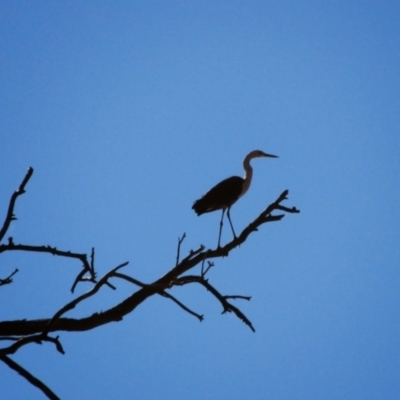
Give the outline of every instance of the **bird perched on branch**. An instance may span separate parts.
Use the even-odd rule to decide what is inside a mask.
[[[218,210],[222,210],[218,240],[218,249],[220,246],[220,241],[225,211],[227,210],[227,214],[234,238],[236,239],[236,235],[230,217],[230,208],[238,199],[246,193],[250,186],[252,178],[253,172],[250,162],[253,158],[268,157],[277,158],[278,156],[267,154],[260,150],[253,150],[243,159],[243,167],[245,171],[244,177],[234,176],[227,178],[216,185],[211,189],[201,198],[195,201],[192,208],[199,216],[202,214]]]

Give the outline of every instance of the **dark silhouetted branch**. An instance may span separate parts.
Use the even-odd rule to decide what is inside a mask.
[[[0,356],[0,360],[4,362],[8,367],[14,370],[27,380],[31,384],[41,390],[49,399],[54,400],[59,400],[60,398],[47,386],[41,381],[30,373],[25,369],[7,356]]]
[[[206,260],[204,259],[202,263],[201,270],[201,276],[204,277],[211,268],[214,267],[214,263],[210,261],[207,261],[207,266],[208,267],[204,268],[204,264]]]
[[[215,297],[219,300],[223,308],[223,313],[232,312],[240,319],[254,332],[256,332],[252,324],[248,318],[236,307],[227,301],[228,297],[233,299],[238,298],[248,300],[252,297],[232,295],[223,295],[208,282],[208,280],[200,276],[190,275],[192,276],[184,276],[176,280],[176,285],[184,285],[195,282],[203,286]]]
[[[124,262],[126,263],[121,264],[110,271],[101,278],[89,292],[83,294],[67,304],[58,311],[52,318],[47,325],[43,331],[43,334],[46,335],[51,331],[53,326],[60,317],[67,312],[75,308],[77,304],[90,297],[97,293],[102,286],[106,284],[108,279],[113,276],[116,271],[121,268],[127,265],[129,262]]]
[[[16,219],[14,213],[14,209],[17,198],[21,195],[25,193],[25,188],[34,171],[32,167],[29,167],[27,172],[25,176],[18,189],[12,194],[9,205],[6,217],[2,227],[0,231],[0,243],[5,235],[12,221]]]
[[[23,346],[33,343],[49,342],[54,344],[59,352],[65,354],[58,337],[49,336],[50,332],[62,331],[77,332],[95,329],[105,324],[120,321],[150,297],[156,295],[169,299],[186,312],[202,321],[204,316],[195,312],[176,297],[170,293],[171,289],[189,284],[196,283],[202,286],[222,305],[223,313],[231,312],[242,321],[255,333],[255,330],[251,322],[240,309],[233,305],[229,300],[250,300],[251,296],[235,295],[224,295],[211,284],[206,276],[214,265],[214,260],[221,257],[227,257],[231,251],[243,244],[252,233],[257,231],[263,224],[282,220],[286,213],[299,213],[299,209],[287,207],[281,204],[288,196],[288,191],[284,190],[276,200],[265,208],[240,234],[224,246],[213,249],[207,249],[202,244],[196,249],[192,250],[181,260],[182,243],[186,237],[185,232],[178,240],[175,265],[160,278],[151,283],[145,283],[118,271],[129,263],[127,262],[119,265],[108,272],[97,281],[94,263],[95,257],[95,251],[93,247],[90,255],[57,249],[56,247],[15,244],[12,236],[8,240],[8,244],[0,244],[0,254],[7,251],[21,251],[51,254],[60,257],[76,259],[82,263],[82,268],[77,274],[71,288],[72,293],[80,282],[89,282],[94,285],[89,291],[77,297],[56,311],[52,317],[34,320],[0,321],[0,341],[7,341],[12,342],[8,347],[0,348],[0,359],[10,367],[22,375],[51,399],[58,398],[49,388],[23,368],[7,356],[16,352]],[[105,285],[115,290],[116,286],[110,282],[111,279],[119,281],[125,281],[135,285],[134,292],[129,296],[114,306],[102,312],[96,312],[83,318],[68,318],[63,315],[94,295]],[[11,223],[15,219],[14,210],[17,197],[25,192],[25,187],[34,171],[30,167],[18,190],[12,195],[5,220],[0,233],[0,240],[3,239]],[[6,278],[0,280],[0,286],[11,283],[13,277],[18,271],[17,269]],[[199,266],[199,275],[184,275],[189,271]],[[282,213],[274,215],[274,211],[278,211]]]
[[[7,277],[2,279],[0,279],[0,286],[12,283],[13,282],[12,277],[20,270],[16,269]]]
[[[76,253],[69,251],[59,250],[55,247],[48,246],[38,246],[30,245],[16,244],[12,243],[0,245],[0,253],[8,251],[21,251],[32,252],[45,253],[66,258],[76,259],[82,262],[84,268],[81,274],[85,274],[86,272],[91,273],[93,269],[91,267],[87,259],[87,255],[82,253]],[[94,282],[94,276],[92,276],[91,281]]]
[[[6,321],[0,322],[0,335],[11,336],[24,336],[42,332],[63,331],[84,331],[93,329],[108,323],[122,320],[124,316],[130,313],[144,301],[148,298],[165,290],[172,288],[176,283],[178,278],[191,269],[207,260],[228,256],[229,252],[243,243],[251,233],[256,231],[262,224],[282,219],[284,215],[274,216],[270,213],[279,208],[281,202],[287,199],[288,191],[284,191],[275,202],[270,205],[252,222],[243,230],[241,234],[223,247],[214,249],[206,249],[202,246],[195,250],[191,250],[187,256],[177,265],[163,276],[151,284],[144,284],[131,277],[131,282],[137,284],[140,288],[130,296],[115,306],[100,313],[95,313],[90,316],[81,319],[61,318],[62,314],[74,307],[79,302],[95,294],[113,273],[115,269],[107,275],[107,279],[99,281],[91,291],[71,302],[60,312],[52,318],[51,325],[49,319],[26,321]],[[235,310],[235,314],[243,320],[247,321],[240,312]],[[298,213],[297,208],[288,208],[290,213]],[[230,307],[232,311],[236,308],[232,306]]]
[[[23,337],[16,340],[13,344],[7,347],[0,349],[0,356],[13,354],[17,351],[23,346],[32,343],[42,344],[43,341],[48,342],[55,344],[57,351],[61,353],[61,354],[65,354],[64,350],[59,340],[58,336],[54,338],[46,335],[40,334]]]
[[[181,302],[175,298],[175,297],[168,293],[164,290],[161,290],[159,286],[159,290],[156,292],[163,297],[169,298],[173,301],[183,309],[192,315],[196,316],[201,322],[204,318],[204,316],[198,314],[191,310]],[[147,285],[127,275],[119,273],[115,273],[114,276],[128,281],[140,287],[150,286],[152,285]]]
[[[200,323],[201,322],[204,320],[204,316],[197,313],[193,311],[183,304],[183,303],[176,299],[176,298],[165,291],[159,294],[162,295],[162,296],[170,299],[174,302],[180,307],[187,312],[192,315],[199,319]]]
[[[180,255],[180,251],[181,245],[184,240],[186,237],[186,233],[185,233],[181,236],[183,237],[178,238],[177,252],[176,259],[176,267],[179,263]]]

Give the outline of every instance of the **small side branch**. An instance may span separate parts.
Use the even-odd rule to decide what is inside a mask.
[[[27,380],[31,384],[39,389],[46,395],[48,399],[55,400],[61,399],[47,386],[40,380],[34,376],[21,366],[10,358],[6,356],[0,356],[0,360],[4,362],[8,367],[14,370]]]
[[[17,198],[21,195],[25,193],[25,187],[30,179],[34,171],[32,167],[29,167],[27,172],[25,176],[18,189],[12,194],[9,205],[6,217],[2,227],[0,231],[0,243],[5,235],[12,221],[16,219],[14,213],[14,209]]]
[[[181,245],[184,240],[186,236],[186,233],[185,233],[181,236],[183,237],[178,238],[177,252],[176,259],[176,267],[179,263],[180,255],[180,251]]]
[[[216,297],[220,302],[223,307],[223,313],[232,312],[240,319],[255,333],[255,329],[252,324],[250,320],[236,307],[232,304],[227,301],[230,296],[224,296],[219,293],[207,280],[203,279],[199,280],[199,282],[202,285]],[[247,298],[250,300],[251,297]],[[245,298],[244,296],[241,298]]]
[[[115,272],[121,268],[126,266],[129,262],[124,262],[126,263],[121,264],[113,269],[103,276],[89,292],[83,294],[72,301],[68,303],[57,312],[55,314],[50,320],[48,324],[43,331],[43,335],[47,336],[48,332],[52,329],[53,324],[64,314],[69,311],[75,308],[77,304],[90,297],[97,293],[102,286],[106,284],[108,279],[113,276],[114,276]]]
[[[225,295],[224,298],[227,299],[241,299],[249,301],[251,300],[251,296],[235,295]]]
[[[65,353],[58,336],[56,337],[52,337],[45,335],[41,334],[37,334],[21,338],[17,340],[11,345],[5,348],[0,349],[0,357],[3,356],[16,353],[22,346],[32,343],[42,344],[43,341],[53,343],[56,347],[57,351],[64,355]]]
[[[95,250],[93,246],[91,253],[90,260],[90,267],[91,275],[92,275],[94,279],[96,275],[94,265],[95,254]]]
[[[180,265],[185,262],[187,262],[202,252],[205,248],[205,246],[204,245],[200,245],[200,247],[198,249],[194,250],[190,250],[189,254],[182,260],[179,265]]]
[[[247,300],[251,300],[251,297],[235,295],[223,295],[213,286],[207,280],[200,276],[194,276],[185,276],[178,279],[174,282],[177,285],[183,285],[195,282],[200,284],[208,290],[212,295],[218,299],[221,304],[223,308],[223,314],[228,312],[232,312],[250,328],[254,332],[256,332],[251,322],[245,315],[245,314],[232,304],[227,301],[231,298],[234,299],[238,298]]]
[[[262,214],[266,215],[265,216],[269,215],[272,211],[276,210],[280,210],[289,213],[300,213],[300,209],[299,211],[296,207],[291,207],[291,208],[283,206],[280,203],[283,201],[288,199],[289,190],[284,190],[276,201],[268,206],[263,212]]]
[[[205,269],[204,266],[206,260],[204,259],[202,263],[201,270],[201,276],[204,278],[208,271],[213,267],[214,267],[214,263],[210,261],[207,261],[207,266]]]
[[[197,313],[193,311],[186,306],[180,301],[170,294],[165,291],[161,285],[153,284],[149,285],[141,282],[136,279],[131,277],[127,275],[116,272],[114,273],[114,277],[120,278],[125,280],[129,282],[142,288],[155,288],[157,293],[161,296],[170,299],[174,302],[185,311],[199,319],[200,322],[204,320],[204,316]]]
[[[60,250],[55,247],[52,247],[48,245],[46,246],[25,245],[21,244],[14,244],[13,242],[6,245],[0,245],[0,253],[8,251],[26,251],[31,252],[46,253],[51,254],[55,256],[77,259],[83,263],[86,270],[90,271],[91,269],[87,259],[87,255],[82,253],[75,253],[70,251]]]
[[[12,278],[17,272],[18,274],[18,269],[15,269],[9,276],[3,279],[0,279],[0,286],[12,283],[13,282]]]
[[[177,299],[175,297],[164,291],[161,291],[163,292],[159,294],[162,295],[162,296],[170,299],[174,302],[185,311],[199,319],[199,320],[201,323],[204,319],[204,315],[201,315],[195,312],[190,309]]]
[[[11,237],[8,244],[0,245],[0,253],[8,251],[23,251],[30,252],[45,253],[61,257],[76,259],[82,262],[83,268],[76,277],[74,282],[71,288],[71,292],[74,292],[76,286],[79,282],[84,281],[96,282],[96,277],[94,269],[94,249],[92,249],[91,258],[91,262],[89,265],[87,254],[81,253],[77,253],[69,251],[64,250],[60,250],[55,247],[49,246],[40,246],[19,244],[15,244]],[[89,276],[84,277],[86,273]]]

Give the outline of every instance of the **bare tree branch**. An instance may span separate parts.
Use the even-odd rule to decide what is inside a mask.
[[[214,263],[210,261],[207,261],[207,265],[208,264],[206,268],[204,270],[204,264],[206,260],[204,259],[202,263],[201,270],[201,276],[204,277],[211,268],[214,267]]]
[[[263,224],[282,220],[285,214],[272,215],[275,210],[285,213],[300,213],[295,207],[290,208],[281,204],[288,197],[288,191],[284,190],[276,200],[267,207],[236,237],[224,246],[213,249],[207,249],[202,244],[196,249],[192,250],[181,260],[181,246],[186,236],[185,232],[178,240],[175,265],[160,278],[151,283],[144,283],[135,278],[118,271],[129,263],[127,262],[119,265],[108,272],[97,282],[94,263],[95,251],[93,247],[90,255],[57,249],[56,247],[15,244],[12,236],[8,240],[8,244],[0,244],[0,254],[7,251],[19,251],[43,253],[78,260],[82,263],[82,268],[77,274],[71,288],[73,293],[78,283],[86,281],[92,283],[93,287],[87,292],[77,297],[62,307],[50,318],[31,320],[0,321],[0,341],[8,341],[14,343],[0,349],[0,359],[10,367],[19,373],[33,385],[39,388],[50,400],[58,398],[46,385],[8,357],[18,351],[21,347],[33,343],[49,342],[54,344],[59,352],[65,354],[58,336],[54,337],[49,336],[49,332],[64,331],[76,332],[94,329],[102,325],[120,321],[151,296],[158,295],[169,299],[186,312],[202,321],[204,316],[195,312],[170,293],[170,289],[193,283],[198,283],[220,302],[223,309],[222,313],[230,312],[243,321],[254,333],[255,330],[251,322],[241,310],[228,301],[237,299],[250,301],[251,297],[240,295],[223,295],[206,279],[206,275],[214,265],[214,259],[228,256],[230,252],[245,242],[251,233],[256,232]],[[80,319],[63,317],[67,312],[73,309],[82,302],[95,295],[104,285],[116,290],[115,286],[110,282],[111,278],[115,279],[124,280],[136,286],[132,294],[114,306],[102,312],[97,312]],[[16,192],[12,195],[5,220],[0,233],[0,241],[3,239],[11,223],[15,219],[14,210],[17,198],[25,192],[25,187],[33,173],[33,169],[29,168],[27,173]],[[11,283],[13,277],[18,271],[17,269],[6,278],[0,280],[0,286]],[[198,266],[200,270],[198,275],[184,275],[189,271]]]
[[[0,242],[4,237],[12,221],[16,219],[15,215],[14,214],[14,210],[15,204],[17,197],[25,193],[25,187],[32,175],[34,171],[32,167],[29,167],[27,172],[25,176],[18,189],[12,194],[9,205],[8,210],[3,226],[0,231]]]
[[[25,369],[10,358],[6,356],[0,356],[0,360],[4,362],[7,366],[16,371],[30,383],[39,389],[46,395],[48,399],[55,400],[61,399],[47,386],[41,381],[30,373]]]
[[[184,240],[186,237],[186,233],[185,233],[181,236],[183,237],[178,238],[177,252],[176,259],[176,265],[180,264],[179,263],[180,255],[180,251],[181,245]]]
[[[162,295],[162,296],[170,299],[174,302],[180,307],[187,312],[192,315],[199,319],[200,323],[201,322],[204,320],[204,316],[197,313],[193,311],[186,306],[181,302],[175,298],[175,297],[168,293],[164,291],[163,292],[159,294]]]
[[[69,251],[59,250],[55,247],[48,246],[38,246],[30,245],[16,244],[12,243],[0,245],[0,253],[8,251],[23,251],[43,253],[47,253],[52,255],[57,256],[68,258],[77,259],[82,262],[85,272],[91,272],[91,268],[87,259],[87,255],[83,253],[76,253]]]
[[[282,219],[284,215],[273,216],[271,214],[274,210],[279,209],[280,204],[283,200],[287,199],[288,191],[284,191],[275,202],[270,205],[252,222],[246,227],[238,237],[220,248],[204,250],[204,246],[200,246],[197,250],[191,251],[182,261],[163,276],[151,284],[145,285],[139,289],[130,296],[115,306],[100,313],[95,313],[90,316],[81,319],[61,318],[61,315],[68,310],[63,310],[60,314],[52,318],[51,325],[49,319],[14,321],[6,321],[0,322],[0,336],[25,336],[45,331],[49,332],[58,331],[84,331],[94,329],[102,325],[112,322],[121,321],[128,314],[135,310],[135,308],[148,298],[156,294],[173,286],[177,278],[196,266],[200,264],[205,260],[209,260],[221,257],[226,257],[230,251],[239,246],[244,242],[251,233],[256,231],[262,224]],[[69,303],[69,307],[73,308],[77,303],[94,294],[100,288],[99,281],[93,289],[88,293]],[[287,212],[296,213],[300,211],[293,207]],[[241,313],[235,313],[238,317]]]
[[[254,333],[255,330],[252,324],[248,318],[236,307],[227,301],[228,298],[238,298],[239,296],[225,296],[223,295],[209,283],[207,279],[205,279],[201,276],[195,276],[191,275],[179,278],[176,282],[177,285],[183,285],[195,282],[200,284],[206,288],[212,294],[218,299],[223,307],[223,313],[232,312],[248,326]],[[252,297],[240,296],[241,299],[250,300]]]
[[[13,282],[12,278],[15,274],[19,272],[18,268],[17,270],[16,268],[8,277],[1,279],[0,280],[0,286],[12,283]]]
[[[241,299],[249,301],[251,300],[251,296],[235,295],[225,295],[224,298],[227,299]]]
[[[105,284],[106,284],[108,279],[113,276],[114,273],[119,269],[127,265],[129,262],[124,262],[126,263],[121,264],[113,269],[103,276],[89,292],[83,294],[77,298],[67,304],[58,311],[52,318],[47,325],[43,331],[43,335],[47,335],[52,329],[52,327],[60,317],[68,311],[76,307],[77,304],[90,297],[97,293],[100,288]]]
[[[117,277],[126,280],[131,283],[142,288],[148,285],[128,275],[117,272],[116,272],[112,275],[115,277]]]
[[[187,257],[184,258],[180,264],[183,264],[181,263],[186,262],[200,253],[205,249],[205,247],[204,245],[200,245],[200,247],[198,249],[194,250],[190,250],[190,251]]]
[[[23,346],[32,343],[42,344],[43,341],[50,342],[55,344],[57,351],[62,354],[66,354],[59,340],[58,336],[54,338],[46,335],[40,334],[35,335],[27,336],[14,341],[15,343],[7,347],[0,349],[0,357],[6,355],[13,354],[17,351]]]
[[[164,290],[159,290],[157,293],[163,297],[169,298],[186,311],[190,314],[195,316],[196,317],[200,320],[200,323],[204,318],[204,316],[198,314],[191,310],[181,302],[175,298],[175,297],[168,293]],[[119,273],[115,273],[114,276],[119,278],[124,279],[138,286],[144,288],[142,287],[148,286],[147,285],[127,275]]]

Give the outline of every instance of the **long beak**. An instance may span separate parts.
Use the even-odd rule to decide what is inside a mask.
[[[278,156],[265,153],[262,154],[266,157],[277,158],[278,158]]]

